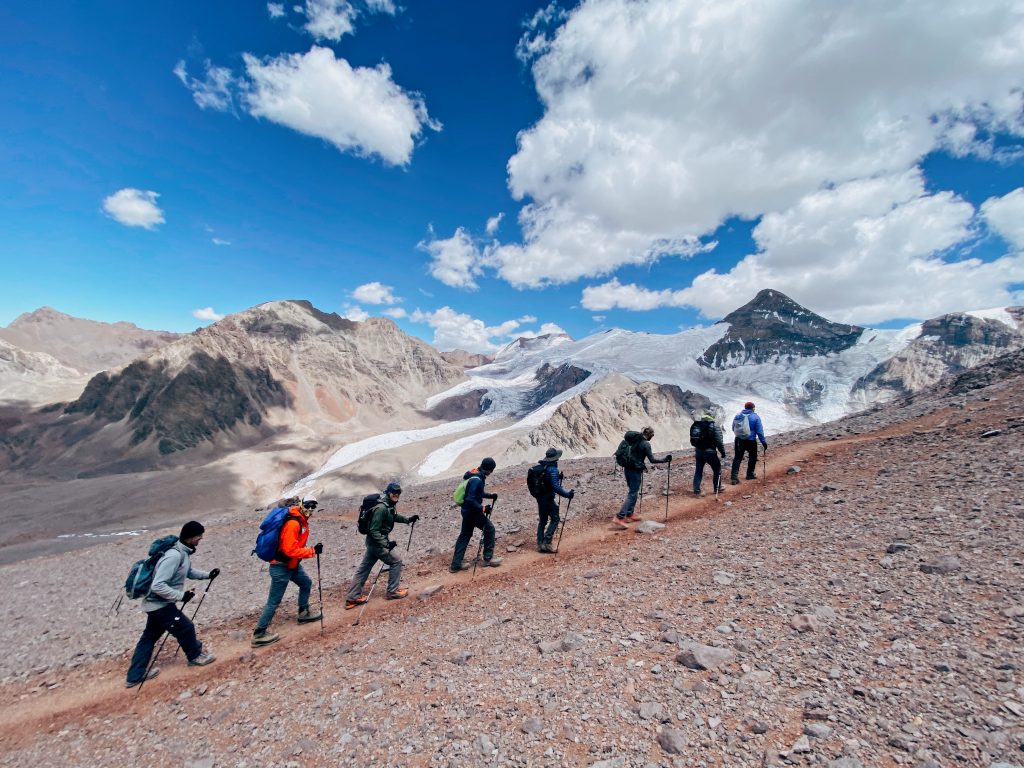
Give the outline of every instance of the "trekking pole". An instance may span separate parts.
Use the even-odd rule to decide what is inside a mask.
[[[639,491],[639,499],[636,513],[638,517],[642,514],[642,504],[644,493],[644,476],[645,475],[641,474],[641,481]]]
[[[364,602],[356,619],[353,624],[353,626],[357,626],[360,624],[362,616],[371,597],[378,580],[386,565],[382,562],[372,583],[365,602]]]
[[[148,677],[166,642],[167,637],[170,636],[170,632],[164,631],[161,643],[156,653],[151,660],[147,668],[144,676],[138,687],[137,692],[141,692],[141,690]],[[187,598],[183,600],[182,607],[184,607],[190,599],[186,597]]]
[[[190,620],[194,623],[197,614],[202,605],[206,595],[212,586],[215,577],[208,580],[208,584],[202,595],[200,600]],[[176,650],[173,658],[176,658],[181,649],[180,644]]]
[[[410,526],[410,531],[409,538],[407,544],[407,551],[409,551],[411,544],[412,539],[415,526],[416,522],[412,522]]]
[[[667,524],[668,518],[668,512],[670,488],[671,469],[672,463],[669,459],[668,465],[666,481],[665,511],[665,521]]]
[[[767,448],[765,448],[763,454],[763,462],[764,466],[762,472],[762,484],[764,483],[766,478],[767,472]]]
[[[317,582],[320,607],[320,624],[321,634],[322,636],[324,631],[323,616],[322,585],[320,563],[320,553],[316,552],[317,572]]]
[[[118,611],[124,596],[124,591],[120,589],[118,597],[115,600],[111,607],[108,611],[108,616],[112,613],[116,615]]]
[[[564,530],[569,515],[569,511],[571,507],[572,497],[570,497],[567,503],[566,515],[563,519],[560,528],[558,540],[557,545],[556,543],[555,553],[559,552],[560,544]]]

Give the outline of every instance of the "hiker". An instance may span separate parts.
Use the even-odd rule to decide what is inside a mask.
[[[734,417],[732,429],[735,436],[734,447],[734,456],[732,462],[730,484],[735,485],[740,484],[739,471],[745,453],[749,456],[746,475],[746,480],[758,479],[755,471],[757,462],[757,440],[759,439],[766,453],[768,449],[761,420],[758,414],[754,413],[755,406],[753,402],[748,401],[741,412]]]
[[[700,419],[694,422],[691,428],[691,443],[695,449],[696,466],[693,481],[693,491],[696,496],[701,496],[701,485],[705,463],[710,465],[713,472],[713,487],[717,493],[721,488],[721,463],[719,459],[719,452],[724,460],[726,456],[722,432],[712,413],[704,412]]]
[[[288,514],[280,528],[278,554],[270,563],[269,570],[271,582],[267,600],[251,639],[251,646],[256,647],[268,645],[278,640],[280,635],[267,631],[290,581],[299,587],[297,622],[301,624],[320,620],[321,612],[309,607],[312,581],[301,566],[301,560],[315,557],[323,552],[323,544],[319,543],[312,547],[305,547],[310,533],[308,522],[319,504],[315,496],[306,495],[301,502],[289,507]]]
[[[370,520],[365,540],[366,549],[362,560],[352,581],[345,605],[345,609],[352,609],[367,602],[368,598],[362,595],[362,590],[373,567],[378,560],[389,567],[388,585],[386,599],[392,600],[405,598],[408,594],[408,589],[399,587],[403,561],[392,551],[398,543],[388,538],[395,523],[414,524],[419,520],[418,514],[407,518],[396,513],[396,509],[402,490],[398,482],[393,481],[388,484],[380,500],[369,512]]]
[[[574,498],[575,490],[566,491],[561,484],[561,474],[558,470],[557,463],[563,452],[554,448],[548,448],[544,458],[537,463],[544,468],[545,486],[541,495],[536,497],[538,508],[539,521],[537,531],[537,541],[538,551],[542,553],[555,553],[556,551],[552,546],[552,539],[560,521],[559,507],[556,501],[556,495],[569,499]]]
[[[660,460],[653,456],[650,441],[654,434],[653,427],[645,426],[640,434],[632,431],[626,433],[624,440],[628,447],[621,462],[628,490],[627,497],[613,521],[615,525],[621,528],[628,528],[627,523],[637,522],[642,519],[634,513],[634,509],[641,486],[643,473],[647,471],[645,460],[649,460],[653,464],[672,462],[672,455],[668,454]],[[622,444],[615,454],[618,461]]]
[[[148,616],[146,626],[134,650],[125,686],[131,688],[157,676],[160,670],[157,666],[146,672],[155,644],[166,631],[175,638],[185,653],[189,666],[204,666],[213,662],[216,656],[203,650],[202,644],[197,639],[194,625],[175,603],[182,601],[188,602],[195,596],[193,591],[184,589],[186,577],[193,580],[211,580],[219,576],[219,569],[215,568],[209,572],[192,569],[190,557],[195,551],[204,534],[204,526],[197,521],[189,521],[182,527],[176,543],[162,555],[154,570],[152,585],[141,606]]]
[[[462,523],[450,568],[451,573],[469,569],[470,565],[462,562],[475,528],[482,528],[483,544],[483,567],[499,567],[503,558],[493,556],[495,537],[495,529],[489,518],[493,504],[499,496],[495,493],[485,493],[485,480],[496,469],[496,463],[492,457],[486,457],[480,462],[478,470],[470,473],[465,490],[465,496],[461,506]],[[492,504],[485,507],[483,503],[484,498],[491,500]]]

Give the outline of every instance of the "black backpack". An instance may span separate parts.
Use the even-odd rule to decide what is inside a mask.
[[[546,467],[538,463],[528,470],[526,479],[529,492],[534,498],[539,498],[551,492],[552,490]]]
[[[712,424],[709,420],[702,419],[692,423],[690,430],[690,441],[691,445],[698,449],[706,449],[715,447],[715,443]]]
[[[360,505],[357,526],[358,533],[365,535],[369,535],[369,529],[372,518],[371,510],[381,501],[383,495],[378,493],[365,496]]]
[[[624,468],[632,468],[635,463],[632,453],[634,447],[642,438],[642,434],[633,430],[625,432],[623,439],[618,446],[614,455],[617,464]]]

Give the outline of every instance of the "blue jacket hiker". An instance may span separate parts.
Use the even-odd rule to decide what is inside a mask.
[[[386,599],[400,599],[407,596],[408,589],[399,587],[403,563],[393,551],[397,543],[389,539],[389,535],[393,529],[395,523],[414,524],[419,520],[418,514],[407,518],[397,513],[396,509],[402,490],[399,482],[390,482],[381,499],[370,511],[370,521],[365,540],[366,547],[363,558],[351,583],[345,606],[346,609],[352,609],[367,602],[368,598],[362,594],[364,586],[375,564],[379,561],[388,566],[388,583]]]
[[[195,551],[204,534],[204,526],[195,521],[189,521],[182,528],[176,544],[165,552],[155,567],[152,585],[141,606],[147,617],[146,626],[134,650],[125,685],[130,689],[159,674],[159,667],[154,667],[147,671],[154,647],[165,631],[175,637],[183,650],[190,666],[204,666],[213,662],[216,658],[211,654],[203,651],[203,645],[197,639],[194,625],[176,604],[180,601],[188,602],[195,594],[184,589],[186,578],[197,580],[213,579],[220,573],[218,568],[208,572],[192,569],[190,557]]]
[[[465,497],[461,506],[462,524],[459,536],[456,543],[450,570],[454,573],[471,567],[463,562],[466,550],[476,527],[483,530],[483,566],[496,567],[501,565],[503,559],[494,557],[495,529],[490,520],[491,505],[484,507],[483,499],[497,500],[497,494],[485,492],[485,479],[496,469],[496,463],[493,458],[487,457],[480,462],[479,469],[470,475],[466,488]]]
[[[756,471],[757,457],[757,445],[758,439],[766,452],[768,448],[761,420],[758,414],[754,413],[755,404],[748,401],[740,413],[733,419],[733,431],[736,436],[734,443],[734,454],[731,469],[730,483],[734,485],[739,484],[739,472],[744,454],[749,457],[746,474],[746,480],[757,479]]]
[[[570,499],[574,498],[574,490],[566,491],[562,486],[557,463],[563,452],[554,448],[549,448],[539,463],[545,470],[547,492],[537,498],[539,520],[537,531],[537,540],[538,552],[555,554],[556,550],[552,546],[553,535],[557,531],[560,520],[560,511],[556,499],[556,495]]]

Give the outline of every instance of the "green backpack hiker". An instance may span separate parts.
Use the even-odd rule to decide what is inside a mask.
[[[624,434],[624,438],[620,443],[616,450],[614,455],[617,465],[626,469],[633,469],[636,463],[633,454],[633,449],[641,440],[643,436],[640,432],[630,430]]]

